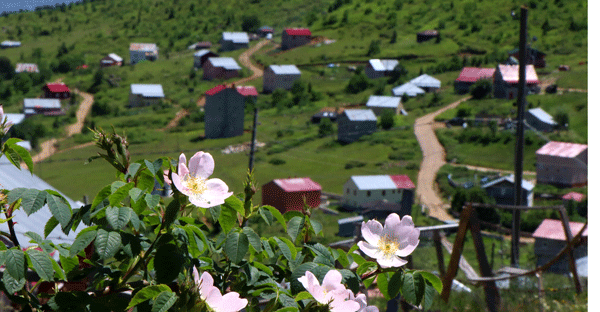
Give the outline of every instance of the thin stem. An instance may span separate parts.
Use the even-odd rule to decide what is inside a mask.
[[[14,228],[14,224],[11,217],[12,217],[12,212],[13,207],[11,205],[11,208],[5,213],[7,220],[8,218],[8,223],[10,235],[10,239],[13,243],[16,246],[20,248],[20,245],[15,232]]]
[[[145,263],[146,262],[146,258],[151,254],[155,244],[159,239],[162,235],[162,225],[163,227],[162,223],[161,225],[156,238],[149,247],[147,251],[141,256],[135,264],[125,275],[123,279],[119,284],[117,288],[121,288],[122,286],[126,284],[127,280],[136,272],[139,267],[141,263]]]

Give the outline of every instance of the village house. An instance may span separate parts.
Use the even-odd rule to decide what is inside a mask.
[[[131,87],[129,99],[129,107],[147,106],[159,104],[165,97],[163,90],[162,85],[158,84],[131,84]]]
[[[294,65],[271,65],[264,71],[263,78],[263,92],[272,92],[276,89],[279,88],[286,90],[291,90],[293,83],[301,77],[301,73],[299,69]]]
[[[421,94],[425,94],[425,91],[412,83],[409,82],[392,89],[392,93],[394,96],[401,97],[405,94],[410,97],[414,97]]]
[[[65,99],[70,98],[71,94],[70,89],[63,83],[47,83],[43,88],[45,95],[46,98],[48,98]]]
[[[470,87],[476,82],[483,79],[489,79],[490,81],[493,79],[495,68],[482,68],[468,67],[464,67],[463,69],[454,83],[455,91],[456,93],[461,94],[467,93],[470,91]]]
[[[338,128],[338,141],[345,143],[350,143],[358,140],[361,136],[371,134],[377,130],[377,118],[371,109],[348,109],[338,116],[337,120]]]
[[[544,265],[557,256],[566,245],[567,241],[562,221],[550,219],[544,219],[534,232],[533,236],[535,240],[534,247],[534,253],[537,258],[536,266],[540,266]],[[570,271],[567,255],[564,255],[561,259],[549,268],[550,272],[561,274],[568,274]],[[587,227],[581,235],[584,240],[584,244],[574,249],[573,254],[576,260],[587,256],[587,247],[588,230]],[[577,222],[569,222],[569,226],[572,236],[575,236],[583,227],[585,223]]]
[[[270,34],[272,35],[274,33],[274,29],[271,27],[267,26],[263,26],[258,29],[258,35],[262,37],[266,37],[269,33]]]
[[[220,79],[224,80],[239,76],[239,71],[242,69],[234,59],[230,57],[209,57],[203,64],[203,79],[207,80]]]
[[[551,141],[536,151],[536,173],[537,183],[551,184],[566,187],[586,186],[588,179],[588,146],[584,144]]]
[[[312,34],[310,30],[306,28],[286,28],[282,34],[281,50],[286,50],[290,49],[310,43]]]
[[[497,205],[514,205],[515,197],[515,179],[513,174],[508,176],[502,177],[482,185],[482,187],[490,197],[495,199]],[[534,195],[533,191],[534,185],[526,180],[522,180],[522,199],[520,205],[532,207]]]
[[[399,114],[403,107],[402,108],[401,102],[401,98],[392,96],[378,96],[374,95],[369,97],[369,99],[366,104],[366,107],[370,109],[374,112],[376,116],[381,116],[384,111],[390,111],[395,115]]]
[[[439,32],[436,30],[426,30],[416,34],[416,39],[417,43],[419,43],[427,41],[433,39],[439,39]]]
[[[29,63],[17,63],[15,67],[15,73],[20,73],[24,72],[33,73],[39,73],[39,70],[37,64]]]
[[[159,55],[158,48],[155,43],[131,43],[129,51],[130,55],[130,64],[135,64],[141,61],[149,60],[150,61],[154,61],[158,59]]]
[[[188,48],[188,49],[193,50],[209,49],[212,47],[212,43],[209,41],[203,41],[192,44]]]
[[[204,63],[205,62],[206,62],[209,57],[218,57],[219,55],[207,49],[203,49],[194,53],[194,65],[193,63],[194,68],[202,68]]]
[[[353,176],[344,184],[341,204],[347,209],[365,211],[361,207],[366,204],[367,210],[372,209],[384,200],[389,203],[400,204],[394,208],[399,210],[393,211],[401,215],[410,214],[413,202],[415,185],[407,175],[369,175],[367,176]],[[374,215],[381,215],[377,211],[373,211]]]
[[[512,100],[517,98],[519,74],[519,65],[507,65],[499,64],[494,74],[493,91],[494,97]],[[539,91],[539,82],[537,74],[533,65],[526,65],[526,93],[534,93]]]
[[[321,195],[322,189],[320,185],[307,177],[301,178],[275,179],[263,185],[261,190],[262,192],[262,205],[270,205],[278,209],[282,214],[289,211],[302,211],[305,203],[314,208],[319,206],[321,202]]]
[[[42,114],[46,116],[58,116],[66,114],[62,109],[61,102],[57,99],[37,99],[25,98],[23,104],[23,111],[26,118],[33,115]]]
[[[546,112],[541,108],[537,108],[529,109],[525,116],[525,120],[527,124],[536,130],[546,132],[553,131],[558,124],[553,120],[553,117]]]
[[[430,92],[438,90],[441,86],[441,84],[440,80],[426,74],[423,74],[409,81],[412,83],[412,84],[420,88],[426,92]]]
[[[320,123],[322,119],[326,118],[334,122],[337,120],[338,114],[335,112],[326,111],[322,111],[315,114],[311,117],[311,122],[317,124],[319,124]]]
[[[248,48],[249,42],[249,38],[247,32],[222,32],[222,38],[220,42],[221,43],[221,47],[220,51],[231,51],[240,49],[244,48]]]
[[[111,53],[106,56],[100,60],[100,67],[120,66],[124,65],[123,64],[123,59],[115,53]]]
[[[244,112],[246,101],[256,101],[258,93],[255,87],[251,86],[234,86],[228,87],[224,85],[219,85],[206,92],[204,111],[205,111],[205,137],[210,139],[234,137],[242,135],[244,130]]]
[[[0,48],[4,49],[7,48],[16,48],[21,46],[21,42],[17,41],[11,41],[7,40],[0,43]]]
[[[370,59],[365,68],[365,73],[367,77],[373,79],[388,76],[392,73],[395,67],[399,64],[398,60],[388,59],[382,59],[384,60],[376,59]]]
[[[338,220],[338,231],[337,236],[346,237],[353,237],[357,235],[357,230],[360,231],[361,224],[364,220],[364,216],[355,216],[353,217],[349,217]]]
[[[536,68],[544,68],[546,67],[546,63],[545,58],[546,54],[536,49],[529,47],[527,48],[528,52],[528,56],[526,62],[526,64],[532,65]],[[518,60],[519,60],[519,47],[508,52],[509,57],[513,57]]]

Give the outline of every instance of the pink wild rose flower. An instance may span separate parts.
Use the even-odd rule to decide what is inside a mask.
[[[356,302],[360,305],[359,310],[356,312],[379,312],[379,309],[375,306],[367,306],[367,299],[365,294],[359,293],[355,298],[354,295],[350,290],[349,292],[349,300],[352,300]]]
[[[178,172],[172,174],[173,183],[178,190],[189,197],[190,202],[196,206],[204,208],[208,208],[225,203],[223,201],[234,193],[228,191],[228,186],[222,180],[214,178],[209,180],[208,177],[213,173],[215,164],[213,158],[209,153],[205,153],[200,151],[190,158],[189,165],[189,170],[186,164],[186,156],[182,153],[179,158]]]
[[[3,109],[3,107],[0,103],[0,133],[5,134],[6,134],[12,125],[12,122],[7,121],[7,116],[6,118]]]
[[[420,230],[415,228],[411,216],[406,215],[401,219],[397,214],[392,213],[385,219],[385,227],[375,220],[371,220],[362,223],[361,231],[362,235],[365,240],[358,243],[359,248],[368,256],[375,259],[382,268],[399,267],[404,265],[408,262],[400,258],[410,255],[415,249],[419,242]]]
[[[342,275],[336,270],[331,270],[325,275],[322,286],[316,277],[312,272],[308,271],[305,272],[305,276],[298,278],[304,287],[314,298],[318,302],[324,305],[328,305],[330,311],[335,312],[356,312],[360,307],[359,303],[352,300],[348,300],[350,291],[341,283],[342,279]]]
[[[204,301],[211,311],[218,312],[236,312],[241,310],[247,306],[249,300],[242,298],[240,298],[238,292],[230,292],[224,295],[222,295],[219,289],[214,286],[214,280],[208,272],[205,272],[200,276],[195,266],[193,270],[194,281],[198,288],[201,299]]]

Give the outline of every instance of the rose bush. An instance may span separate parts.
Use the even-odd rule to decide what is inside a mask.
[[[22,311],[241,311],[377,311],[376,307],[367,305],[366,296],[358,292],[370,287],[376,278],[378,287],[386,299],[401,298],[415,306],[429,307],[436,292],[441,292],[441,281],[431,273],[407,270],[401,267],[406,262],[399,258],[408,256],[417,247],[419,234],[409,218],[390,215],[383,226],[372,220],[362,224],[365,241],[347,251],[327,247],[317,242],[323,226],[311,217],[311,208],[307,206],[301,211],[291,211],[282,215],[275,207],[255,205],[252,198],[256,190],[251,171],[247,176],[242,194],[233,195],[226,184],[217,178],[208,179],[216,165],[210,153],[197,152],[187,164],[183,153],[177,161],[164,157],[152,161],[146,160],[131,162],[126,137],[98,130],[94,132],[96,145],[102,150],[88,161],[103,158],[117,170],[117,180],[101,189],[90,204],[80,207],[71,207],[61,195],[55,192],[21,188],[0,191],[0,208],[11,233],[1,233],[11,244],[0,243],[0,264],[5,267],[0,289]],[[34,246],[23,251],[13,229],[19,227],[11,217],[14,211],[21,208],[28,216],[33,214],[47,204],[53,216],[44,226],[45,236],[58,226],[66,234],[84,225],[72,244],[53,242],[35,233],[26,233]],[[18,139],[4,140],[5,126],[2,122],[0,132],[0,151],[18,168],[23,161],[31,171],[34,165],[28,152],[17,145]],[[251,221],[263,223],[267,226],[281,226],[288,236],[261,237],[247,224]],[[164,199],[152,194],[156,180],[162,187],[173,182],[173,199]],[[376,261],[368,261],[358,251],[361,250]]]

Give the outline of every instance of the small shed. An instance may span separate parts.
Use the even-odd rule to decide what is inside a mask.
[[[495,98],[513,99],[517,98],[519,75],[519,65],[507,65],[499,64],[494,74],[493,93]],[[535,93],[539,91],[539,80],[537,74],[533,65],[526,65],[526,93]]]
[[[58,116],[66,114],[62,109],[61,102],[57,99],[24,99],[23,106],[24,113],[25,117],[27,117],[38,114],[42,114],[46,116]]]
[[[17,63],[15,67],[15,73],[20,73],[24,72],[33,73],[39,73],[38,65],[33,63]]]
[[[586,185],[588,180],[588,146],[585,144],[551,141],[536,151],[536,177],[538,183],[551,184],[566,187],[574,187]]]
[[[322,111],[315,114],[311,117],[311,122],[316,124],[320,123],[322,119],[327,118],[334,122],[337,120],[338,115],[336,112]]]
[[[399,211],[410,214],[412,209],[415,185],[407,175],[369,175],[367,176],[352,176],[344,185],[341,203],[346,209],[353,210],[363,210],[362,205],[367,203],[385,200],[389,203],[396,203],[400,205]],[[369,209],[374,208],[368,205]]]
[[[250,99],[255,101],[258,94],[254,86],[234,86],[228,87],[224,85],[219,85],[205,92],[205,104],[204,108],[205,114],[205,137],[211,139],[232,137],[242,135],[244,130],[244,111],[246,102]]]
[[[429,92],[437,90],[441,87],[441,84],[440,80],[426,74],[423,74],[409,81],[411,83],[427,92]]]
[[[381,116],[384,111],[390,111],[395,115],[399,114],[402,108],[401,102],[401,98],[392,96],[378,96],[374,95],[369,97],[369,99],[366,104],[366,107],[372,109],[376,116]]]
[[[546,55],[545,53],[533,48],[529,47],[527,49],[528,53],[526,61],[526,64],[532,65],[536,68],[545,68],[546,66],[546,61],[545,59]],[[516,48],[508,52],[508,57],[513,57],[519,60],[519,48]]]
[[[14,41],[6,40],[0,43],[0,48],[4,49],[7,48],[16,48],[21,46],[21,42],[19,41]]]
[[[193,50],[209,49],[212,47],[212,43],[209,41],[203,41],[192,44],[188,48],[188,49]]]
[[[420,94],[424,94],[425,90],[422,89],[412,83],[409,82],[397,87],[396,87],[392,89],[392,92],[394,96],[402,97],[405,94],[410,97],[414,97]]]
[[[219,55],[207,49],[203,49],[194,53],[194,62],[193,66],[196,68],[202,68],[205,61],[206,61],[211,57],[218,57]]]
[[[158,59],[159,55],[158,48],[155,43],[131,43],[129,51],[130,55],[130,64],[135,64],[141,61],[149,60],[150,61],[154,61]]]
[[[456,93],[461,94],[467,93],[470,91],[470,87],[476,82],[483,79],[489,79],[490,81],[493,79],[495,68],[484,68],[468,67],[464,67],[463,69],[454,83],[455,91]]]
[[[264,71],[263,80],[263,92],[273,92],[275,89],[280,88],[286,90],[291,90],[293,83],[301,77],[301,73],[299,69],[294,65],[271,65]]]
[[[315,208],[319,206],[321,202],[321,195],[322,189],[320,185],[307,177],[299,178],[276,179],[263,185],[262,188],[262,205],[270,205],[276,208],[282,213],[289,211],[302,211],[305,201],[308,206]]]
[[[364,216],[355,216],[353,217],[349,217],[338,220],[338,232],[337,236],[346,237],[355,237],[357,234],[357,230],[360,231],[360,226],[364,220]]]
[[[100,60],[100,67],[120,66],[124,65],[123,64],[123,60],[121,57],[114,53],[110,53],[105,57]]]
[[[239,72],[242,68],[238,64],[232,57],[209,57],[203,64],[203,79],[207,80],[220,79],[224,80],[239,76]]]
[[[566,246],[566,236],[562,221],[549,219],[544,219],[533,234],[535,240],[534,247],[534,252],[537,258],[537,267],[544,265],[559,254],[562,249]],[[548,269],[551,272],[562,274],[566,274],[570,273],[568,260],[566,255]],[[574,258],[579,259],[587,256],[587,245],[588,229],[586,228],[581,236],[584,238],[584,244],[578,247],[573,250]],[[572,235],[575,236],[583,227],[585,223],[577,222],[569,222],[569,227]]]
[[[398,60],[388,59],[382,59],[384,60],[376,59],[370,59],[365,68],[365,73],[367,77],[372,79],[377,78],[388,76],[392,73],[395,67],[399,64]]]
[[[554,130],[557,124],[553,119],[553,117],[546,112],[541,108],[537,108],[529,109],[526,114],[525,119],[528,125],[539,131],[548,132]]]
[[[244,48],[248,48],[249,42],[249,35],[245,32],[223,32],[221,42],[220,40],[221,46],[221,51],[231,51],[240,49]]]
[[[345,143],[350,143],[358,140],[361,136],[371,134],[377,130],[377,118],[371,109],[348,109],[339,115],[337,120],[338,128],[338,141]]]
[[[439,38],[440,35],[438,31],[436,30],[427,30],[417,33],[416,38],[417,43],[425,42],[426,41]]]
[[[495,198],[496,204],[503,205],[514,205],[515,197],[515,179],[513,174],[508,176],[502,177],[482,185],[482,187],[490,197]],[[525,180],[522,180],[522,200],[520,205],[532,207],[533,203],[534,194],[533,192],[534,184]]]
[[[286,50],[290,49],[310,43],[312,34],[308,28],[287,28],[282,32],[282,37],[281,50]]]
[[[45,97],[48,98],[65,99],[70,98],[71,94],[70,89],[63,83],[47,83],[43,88],[43,89],[45,93]]]
[[[145,106],[154,105],[159,103],[165,96],[163,90],[162,85],[158,84],[131,84],[131,89],[129,99],[129,107]]]
[[[260,37],[265,37],[269,34],[271,34],[271,36],[274,32],[274,30],[272,27],[268,26],[263,26],[258,29],[258,35],[262,36]]]

